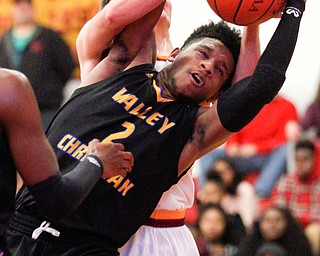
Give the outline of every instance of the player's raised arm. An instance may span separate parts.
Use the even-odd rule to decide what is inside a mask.
[[[134,0],[130,1],[122,0],[113,0],[109,3],[90,20],[87,22],[81,30],[77,39],[76,45],[81,69],[81,81],[101,60],[102,52],[113,43],[117,35],[128,25],[140,19],[160,5],[164,3],[164,0],[148,0],[143,2],[143,5],[140,0]]]
[[[192,142],[185,146],[185,151],[198,152],[202,155],[210,151],[224,142],[235,132],[239,131],[251,121],[256,116],[263,106],[271,101],[278,93],[285,81],[285,74],[291,59],[296,43],[302,15],[305,8],[305,2],[302,0],[287,0],[286,9],[276,30],[267,47],[262,55],[252,76],[243,79],[227,90],[209,110],[204,109],[200,111],[200,115],[197,121]],[[187,160],[183,156],[182,160]]]
[[[241,41],[241,45],[239,57],[236,67],[234,75],[232,80],[232,84],[234,84],[240,80],[248,76],[252,75],[261,55],[260,43],[259,32],[259,25],[254,25],[252,26],[247,26],[243,28],[243,32]]]

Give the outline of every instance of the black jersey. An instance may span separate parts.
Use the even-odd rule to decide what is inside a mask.
[[[14,209],[15,196],[16,190],[16,170],[11,154],[5,132],[0,131],[0,237],[2,236],[6,227],[8,220],[13,213]]]
[[[123,72],[116,76],[89,86],[77,89],[66,104],[61,109],[53,121],[47,133],[48,138],[56,153],[62,172],[67,172],[75,167],[84,157],[90,140],[97,138],[101,141],[110,141],[123,143],[126,151],[132,152],[134,156],[134,166],[132,172],[125,177],[117,176],[106,180],[101,179],[87,198],[74,214],[66,219],[55,224],[76,231],[81,230],[91,234],[95,234],[118,247],[122,246],[148,218],[156,206],[163,192],[167,190],[178,181],[177,173],[179,159],[183,148],[192,135],[194,124],[199,106],[174,101],[162,98],[159,87],[157,87],[155,80],[157,73],[151,65],[141,65]],[[25,189],[19,196],[17,203],[17,208],[20,212],[39,217],[33,201]]]

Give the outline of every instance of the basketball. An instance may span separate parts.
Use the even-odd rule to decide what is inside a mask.
[[[268,20],[281,10],[283,10],[285,5],[286,0],[207,0],[208,3],[213,11],[222,19],[226,21],[240,26],[255,25],[260,24]]]

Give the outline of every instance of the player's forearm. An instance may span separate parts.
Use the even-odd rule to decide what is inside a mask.
[[[51,219],[58,219],[69,215],[76,210],[76,209],[83,201],[101,177],[103,168],[98,158],[91,155],[87,157],[84,161],[78,164],[76,168],[64,175],[59,172],[45,180],[33,186],[28,186],[29,190],[35,199],[41,210],[45,216]]]
[[[126,68],[146,63],[152,63],[155,57],[156,51],[155,47],[156,47],[153,29],[157,22],[162,12],[163,4],[153,10],[139,20],[127,26],[118,36],[114,41],[105,62],[108,62],[108,68],[104,74],[105,78],[107,78],[107,76],[111,76],[120,72]]]
[[[141,0],[112,0],[104,9],[105,14],[108,19],[112,20],[119,26],[124,28],[125,26],[138,20],[157,7],[166,0],[145,0],[142,5]]]
[[[257,64],[261,54],[260,47],[259,29],[259,25],[254,26],[250,26],[244,27],[241,41],[241,45],[239,57],[236,68],[232,83],[233,84],[248,76],[252,75]]]
[[[250,122],[256,116],[263,106],[271,101],[275,97],[285,81],[285,74],[291,59],[296,43],[302,15],[305,6],[303,0],[288,0],[287,7],[275,32],[266,49],[261,57],[252,77],[248,77],[240,81],[220,97],[218,101],[218,112],[220,120],[225,129],[233,132],[237,132]]]
[[[125,0],[114,0],[109,3],[91,19],[87,22],[81,30],[77,39],[76,46],[77,44],[77,51],[80,59],[80,63],[88,59],[100,59],[103,50],[110,46],[113,41],[125,27],[137,21],[153,10],[164,2],[164,0],[147,0],[141,3],[141,0],[133,0],[129,1]]]
[[[274,67],[282,73],[285,74],[290,62],[296,45],[301,19],[305,8],[305,4],[303,0],[288,0],[283,15],[277,28],[274,34],[262,55],[259,62],[259,65],[268,65]]]

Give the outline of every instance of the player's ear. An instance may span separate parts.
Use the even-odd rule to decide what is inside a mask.
[[[177,47],[175,48],[171,51],[170,56],[168,59],[168,61],[171,61],[172,62],[181,51],[180,48]]]

